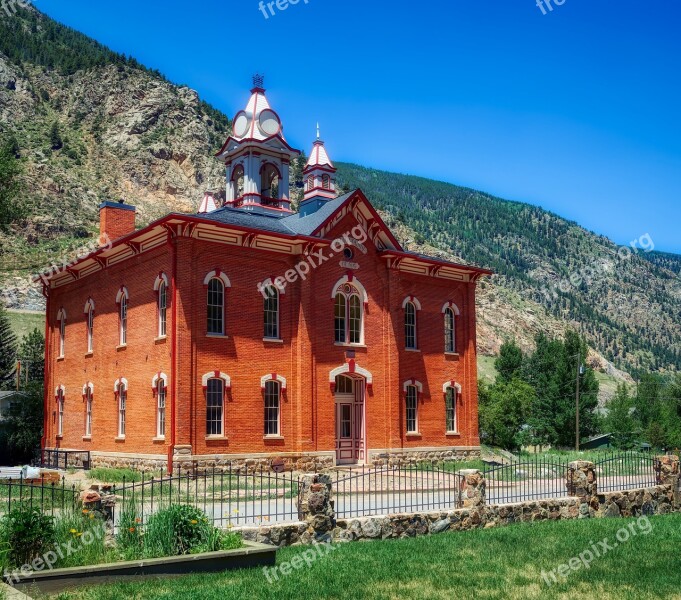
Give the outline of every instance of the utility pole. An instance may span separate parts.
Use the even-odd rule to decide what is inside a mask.
[[[581,363],[581,353],[576,355],[577,359],[576,380],[576,433],[575,448],[578,453],[580,449],[580,426],[579,422],[580,398],[580,385]]]

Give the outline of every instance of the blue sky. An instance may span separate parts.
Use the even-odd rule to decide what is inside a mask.
[[[172,81],[189,85],[231,117],[246,104],[253,72],[265,72],[269,100],[282,117],[288,142],[309,151],[318,119],[332,159],[468,185],[504,198],[536,203],[623,244],[649,232],[658,250],[681,252],[681,34],[681,3],[677,0],[566,0],[544,14],[534,0],[427,0],[419,2],[372,0],[304,0],[265,18],[256,0],[154,1],[35,0],[45,13],[166,74]]]

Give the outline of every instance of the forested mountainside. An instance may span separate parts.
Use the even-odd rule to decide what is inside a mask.
[[[553,328],[556,322],[572,324],[582,331],[590,343],[610,360],[629,369],[666,369],[681,363],[681,256],[650,251],[655,241],[647,237],[640,239],[636,249],[618,247],[610,241],[537,206],[503,200],[468,188],[406,175],[399,175],[351,165],[340,165],[341,182],[345,188],[361,187],[378,208],[387,212],[391,220],[406,224],[414,231],[414,243],[427,243],[438,250],[462,260],[492,268],[497,274],[495,280],[496,292],[508,294],[503,302],[518,302],[518,310],[532,314],[539,327]]]
[[[139,207],[139,226],[172,210],[195,211],[204,190],[223,187],[223,170],[213,156],[230,130],[227,116],[202,101],[194,90],[168,82],[163,76],[28,7],[12,17],[0,16],[0,137],[10,141],[22,167],[21,184],[28,215],[0,234],[0,274],[3,300],[14,308],[40,308],[42,300],[38,290],[29,290],[27,274],[87,243],[97,229],[97,206],[102,200],[123,198]],[[417,177],[393,174],[341,163],[338,177],[343,188],[361,187],[407,247],[491,268],[499,274],[481,285],[479,346],[483,353],[493,354],[505,338],[512,337],[528,349],[537,331],[560,336],[568,325],[583,332],[594,349],[593,361],[614,372],[602,357],[631,372],[640,369],[673,370],[681,366],[681,256],[651,252],[625,257],[612,242],[538,207],[499,199],[477,191]],[[573,285],[568,282],[574,273],[585,274],[588,268],[597,273]],[[292,176],[300,180],[300,164],[295,164]],[[609,260],[610,269],[594,268]]]

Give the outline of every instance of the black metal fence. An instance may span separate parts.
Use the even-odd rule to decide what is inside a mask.
[[[462,476],[459,472],[452,470],[452,464],[440,463],[421,463],[417,466],[405,468],[380,467],[358,467],[348,471],[336,471],[332,482],[335,513],[338,518],[346,518],[393,513],[408,513],[424,511],[449,510],[462,506],[461,485]]]
[[[109,492],[118,497],[113,517],[117,526],[122,511],[134,511],[140,524],[144,524],[149,517],[161,508],[173,504],[187,504],[200,508],[217,527],[262,525],[268,523],[294,522],[299,520],[300,478],[291,472],[278,474],[262,471],[246,473],[235,470],[214,469],[185,475],[152,477],[148,480],[143,473],[141,481],[124,482],[112,486]]]
[[[90,470],[90,451],[50,450],[46,449],[42,451],[41,463],[40,466],[44,468],[63,470],[70,468]]]
[[[15,507],[22,504],[38,508],[45,514],[55,515],[68,509],[72,509],[78,506],[80,498],[80,489],[76,488],[75,484],[67,485],[65,478],[55,482],[50,482],[30,480],[25,480],[22,475],[18,480],[7,479],[0,481],[0,515],[9,512]]]
[[[486,467],[483,472],[486,480],[486,499],[488,504],[497,505],[551,498],[560,498],[568,496],[566,482],[569,468],[567,460],[549,459],[542,457],[535,458],[500,466]]]
[[[603,459],[595,462],[598,492],[620,491],[653,486],[657,484],[657,476],[656,459],[651,453],[628,451],[618,453],[606,454]]]

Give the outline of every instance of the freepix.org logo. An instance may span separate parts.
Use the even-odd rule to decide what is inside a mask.
[[[298,5],[301,0],[274,0],[267,2],[261,0],[259,4],[259,8],[265,19],[269,19],[271,16],[276,16],[276,11],[286,11],[290,5]],[[302,0],[303,4],[308,4],[310,0]]]

